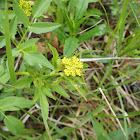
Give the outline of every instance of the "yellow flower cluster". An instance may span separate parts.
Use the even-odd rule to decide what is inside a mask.
[[[65,67],[64,71],[67,76],[73,75],[71,76],[75,77],[77,75],[81,76],[82,72],[81,70],[83,67],[83,63],[78,61],[80,60],[75,56],[72,58],[68,58],[64,57],[62,60],[62,62],[65,66]]]
[[[20,7],[28,17],[29,15],[30,17],[32,9],[32,5],[30,1],[20,0],[20,4],[19,5]]]

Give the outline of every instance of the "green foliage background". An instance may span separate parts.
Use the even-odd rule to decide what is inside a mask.
[[[78,140],[83,139],[90,140],[97,139],[101,140],[134,139],[138,139],[139,122],[138,117],[139,113],[140,73],[140,20],[139,16],[140,12],[140,4],[138,0],[111,0],[107,1],[93,0],[33,0],[32,11],[30,18],[25,14],[24,10],[20,8],[18,0],[0,0],[0,51],[5,50],[4,54],[0,54],[0,119],[2,124],[0,133],[1,139],[5,139],[9,140],[16,139],[25,139],[30,140],[35,139],[39,140],[48,139],[52,140],[59,139],[73,139]],[[87,61],[86,57],[90,62],[84,63],[83,75],[74,77],[65,75],[62,60],[63,57],[71,58],[75,55],[82,61]],[[37,50],[37,42],[42,39],[45,44],[45,56]],[[59,41],[59,49],[51,45],[54,33]],[[46,40],[45,33],[52,32],[50,40]],[[39,125],[40,129],[35,129],[32,123]],[[50,17],[54,22],[47,22]],[[108,100],[101,98],[104,94]],[[93,61],[96,66],[100,66],[96,69],[93,65]],[[120,60],[111,59],[113,56]],[[95,62],[94,58],[100,58]],[[7,127],[7,133],[3,126]],[[114,113],[110,112],[110,107]],[[58,51],[62,48],[63,52]],[[133,90],[134,87],[138,90]],[[30,129],[29,125],[33,126]],[[30,117],[32,121],[28,118]]]

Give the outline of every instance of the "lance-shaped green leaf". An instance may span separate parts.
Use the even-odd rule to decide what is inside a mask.
[[[65,88],[60,87],[62,86],[56,85],[51,87],[53,88],[52,89],[61,95],[65,97],[68,97],[69,99],[69,96],[64,89]]]
[[[40,95],[39,92],[38,88],[37,88],[34,95],[33,102],[34,103],[38,100]]]
[[[56,100],[52,93],[50,92],[48,88],[42,87],[42,92],[45,96],[46,95],[51,98],[55,100]]]
[[[44,121],[47,120],[49,112],[49,104],[45,95],[41,93],[40,96],[40,104],[43,117]]]
[[[33,5],[32,14],[34,18],[35,18],[40,16],[47,11],[47,10],[50,5],[50,2],[53,0],[37,0],[34,6]]]
[[[78,40],[74,37],[68,37],[70,38],[66,39],[63,52],[65,56],[66,55],[68,57],[78,48],[79,44],[78,45]]]
[[[13,7],[16,15],[19,20],[23,22],[23,24],[27,27],[29,24],[29,20],[27,16],[24,12],[20,7],[17,2],[18,1],[14,1]]]
[[[78,40],[79,40],[79,44],[80,43],[87,41],[93,37],[95,36],[99,36],[104,34],[105,32],[105,26],[106,25],[103,24],[99,25],[92,29],[86,32],[82,35],[80,36]]]
[[[14,117],[9,115],[10,116],[6,116],[4,120],[4,122],[6,126],[9,130],[11,132],[15,134],[24,134],[25,130],[24,127],[25,127],[23,122],[20,120]]]
[[[24,59],[28,64],[32,66],[38,64],[42,65],[53,70],[54,68],[52,64],[48,61],[46,57],[39,52],[29,51],[25,52],[24,53]]]
[[[23,50],[33,46],[34,44],[35,46],[35,44],[39,39],[40,38],[36,38],[34,39],[30,39],[27,41],[21,44],[19,47]]]
[[[31,106],[32,105],[32,101],[29,100],[22,97],[21,97],[9,96],[11,97],[7,97],[5,98],[0,100],[0,110],[5,111],[15,111],[20,109],[18,108],[27,108]]]
[[[37,22],[39,23],[34,23],[29,27],[29,31],[39,34],[42,33],[50,32],[57,28],[61,26],[61,25],[57,23],[53,23],[49,22],[51,23]]]
[[[59,62],[57,62],[59,58],[59,55],[56,49],[57,48],[55,48],[50,45],[48,45],[51,50],[53,54],[52,62],[55,69],[57,69],[57,65],[59,65],[57,63]]]

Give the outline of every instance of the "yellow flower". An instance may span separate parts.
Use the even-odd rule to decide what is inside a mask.
[[[62,60],[62,62],[65,66],[65,67],[64,71],[67,76],[73,75],[71,76],[75,77],[76,75],[81,76],[82,72],[81,70],[83,67],[83,63],[78,61],[80,60],[75,56],[72,58],[68,58],[64,57]]]
[[[32,9],[32,5],[30,1],[20,0],[20,4],[19,5],[20,7],[28,17],[29,15],[30,17]]]

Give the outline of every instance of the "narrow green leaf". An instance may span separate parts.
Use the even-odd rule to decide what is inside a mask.
[[[41,93],[40,96],[40,104],[43,117],[44,121],[46,121],[48,117],[49,111],[49,104],[45,95]]]
[[[20,107],[21,108],[27,108],[31,106],[32,105],[32,101],[29,100],[22,97],[9,96],[11,97],[7,97],[5,98],[0,100],[0,110],[5,111],[12,111],[19,110]],[[17,108],[18,106],[19,108]]]
[[[52,89],[61,95],[65,97],[68,97],[69,99],[69,95],[65,92],[64,88],[60,87],[62,86],[56,85],[51,87],[53,88]]]
[[[52,47],[54,46],[49,45],[49,47],[51,50],[53,54],[53,59],[54,57],[57,58],[59,57],[59,55],[57,51],[56,48]]]
[[[61,25],[57,23],[53,23],[49,22],[51,23],[39,22],[38,23],[34,23],[29,27],[29,31],[39,34],[42,33],[50,32],[57,28],[61,26]]]
[[[11,132],[15,134],[24,134],[25,130],[24,127],[25,127],[23,122],[20,120],[14,117],[9,115],[10,116],[6,116],[4,120],[4,122],[6,126],[9,130]]]
[[[95,36],[99,36],[104,34],[105,32],[105,24],[100,24],[102,25],[99,25],[92,29],[88,31],[82,35],[80,36],[78,40],[79,40],[79,44],[80,43],[87,41],[93,37]]]
[[[56,100],[52,93],[49,91],[50,90],[44,87],[42,87],[42,92],[45,96],[46,95],[51,98],[55,100]]]
[[[29,20],[27,16],[24,12],[20,7],[21,6],[19,6],[17,1],[14,1],[13,6],[15,13],[18,19],[23,22],[23,23],[27,28],[29,24]]]
[[[40,52],[28,51],[29,52],[24,52],[24,59],[28,64],[32,66],[38,64],[42,65],[53,70],[54,68],[52,64],[48,61],[46,57],[41,54]]]
[[[19,47],[23,50],[33,46],[34,44],[35,46],[35,44],[39,39],[40,38],[36,38],[34,39],[30,39],[27,41],[21,44]]]
[[[39,99],[39,94],[40,96],[39,92],[39,91],[40,90],[36,89],[33,100],[33,104],[34,103]]]
[[[57,69],[57,62],[58,64],[57,60],[59,59],[59,55],[56,49],[57,48],[55,48],[50,45],[49,46],[49,47],[51,50],[53,54],[52,62],[55,69]]]
[[[63,52],[65,56],[66,55],[68,57],[78,48],[79,44],[78,45],[78,40],[74,37],[68,37],[70,38],[66,39]]]
[[[33,7],[32,12],[33,18],[39,17],[40,16],[47,11],[47,10],[50,5],[50,2],[53,0],[37,0],[34,6]]]

